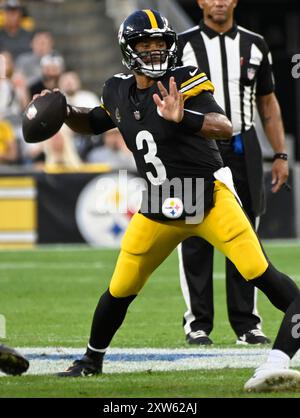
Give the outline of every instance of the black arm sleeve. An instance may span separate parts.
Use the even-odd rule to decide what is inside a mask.
[[[225,113],[215,100],[213,94],[207,91],[203,91],[202,93],[192,98],[187,100],[184,107],[186,109],[191,110],[205,114],[210,113],[217,113],[222,114],[226,116]]]
[[[115,127],[114,123],[105,110],[100,107],[96,107],[89,112],[89,118],[91,127],[94,134],[100,134]]]

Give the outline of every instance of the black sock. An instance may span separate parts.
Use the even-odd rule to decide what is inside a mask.
[[[300,348],[300,328],[299,324],[300,318],[300,293],[297,298],[293,301],[287,310],[282,322],[275,341],[274,344],[273,349],[277,349],[282,351],[292,358]],[[298,314],[298,318],[294,316]]]
[[[270,263],[266,271],[258,278],[249,281],[249,283],[253,284],[263,292],[268,298],[273,305],[281,311],[286,312],[291,303],[292,303],[299,293],[299,290],[296,284],[286,275],[282,273],[275,269],[273,265]]]
[[[101,353],[98,352],[90,349],[88,346],[84,355],[87,356],[93,360],[99,363],[102,363],[103,358],[105,354],[105,352]]]
[[[95,311],[92,323],[89,345],[95,349],[106,349],[109,345],[114,335],[123,322],[129,305],[134,299],[136,295],[120,298],[113,297],[108,290],[101,296]],[[88,348],[86,354],[93,358],[97,359],[104,355],[103,353],[99,353]]]

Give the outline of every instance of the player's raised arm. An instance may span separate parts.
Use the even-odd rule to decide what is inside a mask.
[[[165,119],[177,123],[181,124],[194,133],[199,133],[199,135],[208,139],[230,139],[232,136],[232,124],[215,102],[211,95],[206,92],[201,94],[205,95],[205,106],[208,111],[203,113],[199,111],[188,109],[184,107],[184,101],[182,93],[178,89],[174,77],[171,77],[169,81],[169,92],[159,80],[157,84],[161,97],[161,99],[158,94],[153,94],[153,99],[161,116]],[[207,107],[208,103],[210,107]],[[209,99],[207,103],[207,98]]]
[[[157,93],[153,95],[153,99],[157,107],[160,114],[164,119],[178,123],[182,121],[184,114],[184,106],[183,97],[181,93],[177,89],[176,83],[174,77],[170,77],[169,84],[169,92],[163,85],[160,80],[157,83],[158,88],[162,97],[162,100]]]

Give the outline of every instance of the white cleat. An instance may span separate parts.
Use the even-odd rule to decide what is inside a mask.
[[[259,392],[282,391],[300,391],[300,372],[294,370],[284,369],[274,369],[258,368],[254,374],[246,383],[243,389],[248,392]]]

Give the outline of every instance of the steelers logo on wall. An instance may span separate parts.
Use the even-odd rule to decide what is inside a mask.
[[[119,247],[125,231],[131,218],[140,207],[141,201],[143,184],[142,180],[128,174],[125,170],[115,174],[102,175],[95,178],[88,183],[81,192],[76,203],[75,216],[79,231],[88,244],[95,246],[114,248]]]

